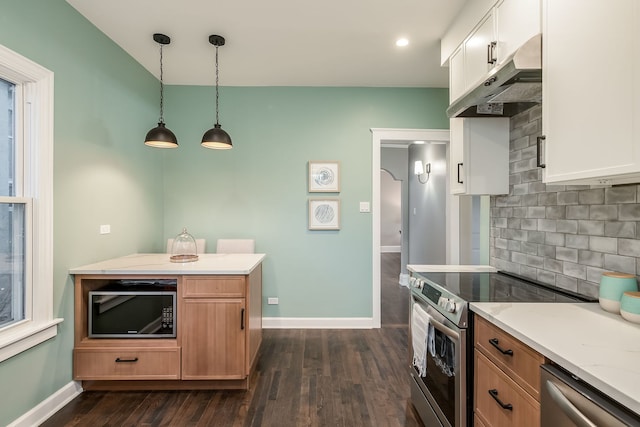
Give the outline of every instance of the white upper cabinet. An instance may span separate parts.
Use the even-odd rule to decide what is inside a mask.
[[[469,195],[509,194],[509,118],[456,118],[450,119],[450,128],[451,132],[449,162],[450,190],[452,194]]]
[[[544,181],[583,184],[607,184],[640,182],[640,1],[636,0],[543,0],[543,125]]]
[[[496,4],[495,10],[496,39],[497,43],[495,57],[499,66],[508,57],[527,41],[537,34],[541,32],[541,5],[540,0],[501,0]]]
[[[490,69],[494,67],[496,63],[495,55],[496,51],[495,23],[493,9],[479,24],[464,42],[464,72],[466,89],[473,87],[481,80],[485,78]]]
[[[467,34],[448,59],[450,78],[450,101],[454,101],[466,92],[480,84],[487,76],[491,69],[499,65],[529,39],[541,32],[540,0],[501,0],[491,6]],[[445,35],[444,40],[450,40],[454,35]],[[460,33],[459,26],[453,25],[458,34]]]
[[[464,62],[463,50],[461,46],[451,55],[449,62],[450,65],[449,70],[449,92],[450,102],[456,99],[464,93],[465,89]]]

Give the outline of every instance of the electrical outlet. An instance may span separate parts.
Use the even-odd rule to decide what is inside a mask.
[[[271,305],[278,305],[279,303],[279,298],[277,297],[269,297],[268,300],[268,304]]]
[[[99,232],[101,234],[110,234],[111,232],[109,223],[105,225],[100,225]]]

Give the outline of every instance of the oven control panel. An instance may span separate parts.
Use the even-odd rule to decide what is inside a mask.
[[[449,313],[456,313],[456,312],[458,308],[455,301],[451,299],[444,297],[440,297],[437,303],[439,307],[440,307]]]

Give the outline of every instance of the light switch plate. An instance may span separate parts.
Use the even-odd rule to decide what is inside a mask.
[[[359,209],[361,213],[366,213],[370,212],[370,203],[368,202],[360,202]]]

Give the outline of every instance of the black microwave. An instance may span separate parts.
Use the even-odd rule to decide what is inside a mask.
[[[88,297],[88,337],[93,338],[176,338],[176,280],[148,281],[139,281],[131,280],[114,282],[94,291],[90,291]]]

